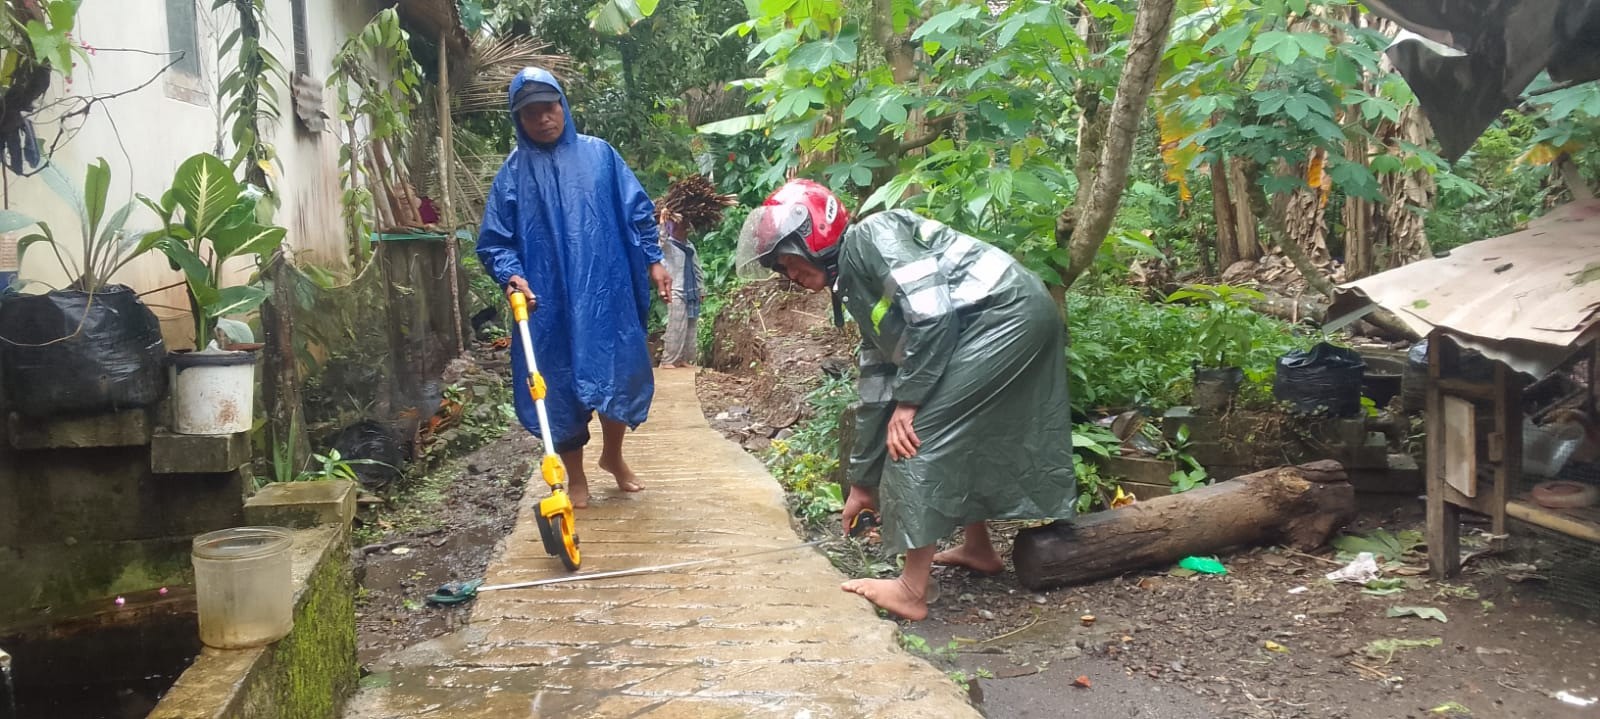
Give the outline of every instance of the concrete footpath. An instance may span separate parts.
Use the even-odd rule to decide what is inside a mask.
[[[867,602],[837,589],[843,578],[818,551],[809,548],[658,574],[486,593],[476,600],[470,625],[461,632],[406,649],[385,660],[347,709],[346,719],[579,717],[823,719],[829,717],[959,718],[980,716],[943,672],[899,648],[892,623],[879,619]],[[695,395],[694,370],[660,370],[650,422],[629,437],[626,454],[647,491],[624,496],[589,457],[594,502],[577,516],[585,572],[598,572],[784,547],[802,542],[792,527],[781,490],[761,463],[708,427]],[[514,530],[487,572],[491,584],[565,575],[557,559],[544,554],[529,501],[544,496],[543,484],[533,479]]]

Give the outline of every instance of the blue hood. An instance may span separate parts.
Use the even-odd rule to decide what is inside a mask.
[[[542,68],[528,67],[519,72],[509,85],[508,92],[508,112],[519,91],[530,82],[547,85],[560,94],[565,120],[563,132],[556,145],[570,144],[576,140],[577,134],[569,102],[562,86],[552,73]],[[519,148],[528,149],[538,146],[527,136],[513,111],[512,121],[518,140]]]

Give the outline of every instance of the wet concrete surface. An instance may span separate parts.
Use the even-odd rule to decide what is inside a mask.
[[[793,548],[802,541],[793,529],[781,490],[762,464],[708,427],[695,395],[693,370],[660,371],[651,421],[628,439],[626,455],[648,490],[623,495],[598,468],[589,467],[594,504],[577,515],[586,573],[780,549],[765,555],[668,572],[485,593],[477,599],[467,628],[378,659],[346,713],[347,719],[545,716],[594,717],[866,717],[979,717],[957,686],[939,669],[899,648],[893,623],[880,619],[866,601],[837,589],[842,577],[815,548]],[[545,490],[535,486],[524,499],[516,527],[486,573],[490,584],[566,576],[558,561],[544,552],[530,506]]]

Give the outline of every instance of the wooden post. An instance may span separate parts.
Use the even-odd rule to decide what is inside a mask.
[[[1449,502],[1446,482],[1445,461],[1444,397],[1440,382],[1444,363],[1454,358],[1454,347],[1447,348],[1445,334],[1435,330],[1429,337],[1426,401],[1426,536],[1432,574],[1437,578],[1454,577],[1460,570],[1460,509]]]
[[[298,472],[309,455],[309,441],[303,418],[300,378],[294,340],[295,293],[293,284],[295,271],[289,264],[285,252],[281,249],[268,262],[264,274],[270,285],[270,297],[262,306],[261,312],[264,346],[262,392],[269,424],[272,449],[287,445],[290,472]],[[285,472],[285,468],[274,468],[277,473]]]
[[[453,322],[453,349],[457,354],[465,349],[466,343],[462,322],[462,301],[459,278],[458,242],[456,236],[456,218],[454,209],[452,188],[453,162],[453,124],[450,111],[450,89],[448,59],[448,35],[442,31],[439,41],[439,74],[437,110],[439,118],[440,146],[438,161],[442,202],[442,217],[446,238],[451,314]]]
[[[1507,535],[1507,503],[1509,499],[1511,486],[1521,480],[1523,441],[1523,426],[1521,404],[1521,385],[1508,366],[1498,361],[1495,368],[1495,431],[1500,440],[1501,451],[1499,459],[1495,465],[1495,485],[1492,491],[1491,509],[1492,533],[1497,536]]]

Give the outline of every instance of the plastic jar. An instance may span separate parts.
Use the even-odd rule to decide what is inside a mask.
[[[293,627],[293,592],[291,569],[292,533],[287,529],[275,527],[243,527],[216,531],[198,536],[193,540],[192,561],[194,565],[200,639],[206,646],[222,649],[239,649],[264,645],[285,637]]]

